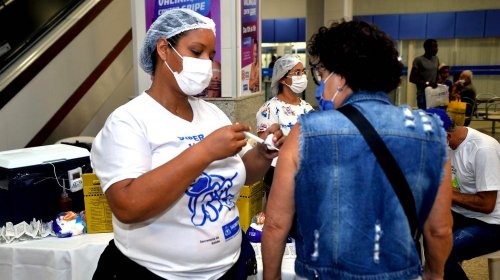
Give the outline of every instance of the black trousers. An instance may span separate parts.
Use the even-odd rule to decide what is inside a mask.
[[[116,246],[112,239],[101,255],[95,272],[92,279],[95,280],[106,280],[110,279],[127,280],[163,280],[165,279],[153,273],[146,268],[133,261],[123,254]],[[243,279],[238,277],[237,264],[233,265],[219,280],[228,280]]]

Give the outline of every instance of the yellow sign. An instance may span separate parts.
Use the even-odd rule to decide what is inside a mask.
[[[110,209],[105,196],[102,191],[98,177],[93,173],[88,173],[82,175],[84,185],[83,189],[87,229],[87,233],[98,233],[111,232],[113,231],[112,222],[112,213]]]

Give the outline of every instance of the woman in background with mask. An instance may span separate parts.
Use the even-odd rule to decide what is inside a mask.
[[[307,102],[299,97],[307,86],[307,78],[305,69],[299,57],[295,55],[288,54],[276,60],[273,69],[272,79],[270,88],[274,97],[263,104],[256,114],[257,131],[258,135],[262,137],[266,130],[274,124],[279,124],[284,135],[288,135],[289,131],[297,121],[298,116],[312,111],[313,107]],[[273,167],[271,167],[265,177],[264,182],[268,188],[271,186],[273,174]],[[271,165],[275,167],[276,158]]]
[[[323,84],[319,97],[322,111],[300,116],[281,149],[267,206],[262,241],[264,279],[280,279],[281,262],[288,234],[293,224],[296,253],[295,270],[298,279],[385,279],[389,280],[420,279],[422,268],[409,224],[416,224],[424,235],[426,261],[424,279],[443,279],[444,264],[450,252],[452,243],[451,226],[451,186],[450,165],[447,159],[446,135],[437,116],[428,116],[424,111],[412,111],[409,106],[395,107],[390,102],[386,93],[399,86],[403,66],[398,60],[398,53],[393,42],[385,33],[374,26],[362,21],[333,23],[329,28],[321,27],[308,43],[308,53],[324,68],[321,72]],[[382,159],[395,158],[395,168],[390,168],[389,175],[396,174],[399,166],[401,177],[408,183],[409,205],[416,217],[408,217],[386,174],[359,129],[344,115],[356,110],[377,131],[366,138],[373,139],[377,133],[389,151],[382,154]],[[394,184],[400,189],[405,185]]]
[[[150,88],[112,113],[93,143],[91,158],[94,170],[99,178],[113,215],[114,239],[101,255],[94,279],[238,279],[237,263],[240,252],[242,238],[236,201],[243,184],[250,184],[263,177],[276,153],[259,144],[253,148],[246,148],[246,141],[243,132],[249,130],[248,126],[238,123],[232,124],[226,115],[214,105],[194,97],[207,87],[212,75],[212,60],[215,54],[215,25],[212,20],[187,9],[172,9],[164,12],[151,26],[146,35],[140,58],[140,64],[143,70],[152,76],[152,84]],[[263,132],[263,137],[274,132],[274,144],[279,147],[283,141],[282,134],[276,125]]]

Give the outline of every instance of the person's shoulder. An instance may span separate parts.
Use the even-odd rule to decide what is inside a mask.
[[[134,97],[126,103],[118,107],[112,112],[111,116],[115,117],[121,117],[137,115],[137,114],[150,111],[150,104],[151,98],[148,94],[143,92],[139,95]]]
[[[305,100],[301,98],[300,101],[301,104],[309,106],[311,105]]]
[[[423,55],[419,55],[421,56],[417,56],[412,60],[415,62],[423,61],[422,60],[426,57]]]
[[[470,141],[468,142],[474,143],[474,145],[478,148],[490,147],[496,149],[500,151],[500,144],[496,139],[489,135],[470,127],[467,127],[468,133],[471,135],[465,139]]]
[[[299,121],[309,123],[322,123],[320,124],[324,125],[327,123],[331,123],[332,120],[337,120],[343,116],[338,110],[318,111],[311,110],[309,113],[300,115],[299,117]]]
[[[194,110],[200,111],[203,114],[207,114],[203,116],[206,119],[210,117],[215,117],[217,118],[226,120],[228,118],[225,112],[216,105],[200,98],[194,97],[189,97],[190,103]]]
[[[271,98],[265,102],[264,103],[261,107],[275,107],[279,105],[281,103],[283,103],[283,101],[282,101],[275,96]]]
[[[301,101],[300,106],[305,107],[310,110],[314,110],[313,109],[312,105],[305,100],[301,99]]]

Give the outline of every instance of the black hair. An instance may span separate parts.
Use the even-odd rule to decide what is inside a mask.
[[[286,78],[289,74],[290,70],[286,72],[278,81],[278,91],[276,95],[277,95],[283,92],[284,85],[281,83],[280,82],[283,78],[287,79]]]
[[[188,30],[175,35],[170,38],[167,39],[168,43],[169,41],[172,47],[176,47],[179,40],[187,34],[190,31]],[[157,56],[158,56],[156,47],[151,54],[151,58],[153,67],[153,71],[152,75],[156,74],[155,73],[156,64],[158,60]]]
[[[308,43],[307,49],[310,56],[321,62],[328,71],[334,72],[344,77],[347,84],[354,92],[364,90],[371,92],[383,91],[387,93],[394,89],[399,85],[402,74],[403,65],[400,61],[398,52],[395,47],[394,43],[388,35],[375,26],[363,21],[354,20],[347,22],[345,21],[333,23],[330,27],[324,27],[319,28],[318,32],[312,36]]]
[[[427,49],[433,46],[431,45],[435,43],[437,44],[437,40],[435,39],[428,39],[424,41],[423,45],[424,49]]]

